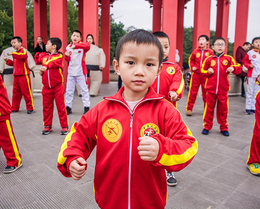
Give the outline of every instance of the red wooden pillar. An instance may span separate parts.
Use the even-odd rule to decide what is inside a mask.
[[[99,36],[98,38],[99,33],[98,32],[99,28],[98,11],[98,0],[84,0],[83,3],[83,35],[84,39],[82,40],[86,40],[86,36],[87,34],[91,34],[94,36],[95,44],[98,45],[99,41],[98,42]]]
[[[51,0],[49,1],[50,11],[50,37],[56,37],[60,38],[62,42],[62,46],[60,50],[63,54],[64,53],[67,45],[68,44],[67,37],[67,0]],[[66,89],[67,73],[67,64],[64,59],[63,63],[64,65],[64,72],[63,70],[64,80],[64,85]],[[71,35],[70,33],[69,36]]]
[[[162,0],[157,0],[153,1],[153,32],[157,31],[161,31],[161,14],[162,4]]]
[[[227,40],[228,35],[228,31],[229,13],[229,8],[230,0],[218,0],[217,3],[217,14],[216,31],[215,36],[217,37],[221,37],[225,39],[227,44],[228,44],[228,38]],[[227,48],[226,46],[225,53],[227,53]]]
[[[177,31],[177,44],[176,48],[177,48],[179,52],[180,60],[178,64],[182,67],[183,63],[183,50],[184,34],[184,10],[185,2],[186,1],[182,0],[178,2],[178,14]]]
[[[249,7],[249,0],[237,0],[236,18],[235,31],[234,49],[233,53],[233,57],[235,57],[236,51],[236,49],[239,47],[237,46],[242,46],[243,43],[246,42],[247,36],[248,15]]]
[[[23,41],[22,46],[23,44],[23,47],[27,48],[27,34],[26,9],[26,0],[14,0],[12,1],[13,5],[13,32],[14,36],[19,36],[21,37]]]
[[[170,46],[169,61],[175,62],[175,52],[176,48],[177,30],[177,23],[178,5],[178,0],[163,0],[162,3],[163,12],[162,23],[162,31],[166,33],[169,36],[170,40]]]
[[[37,37],[40,36],[43,38],[43,42],[46,44],[48,36],[47,35],[47,1],[45,0],[34,0],[34,39],[35,47],[37,44]]]
[[[101,48],[103,49],[106,56],[106,65],[104,69],[103,70],[103,83],[109,83],[110,79],[110,0],[101,0]]]
[[[78,0],[78,27],[81,32],[83,32],[83,0]],[[82,39],[82,41],[86,41],[86,37],[83,36]]]
[[[195,0],[194,22],[193,37],[193,50],[194,50],[199,47],[198,41],[198,37],[203,34],[208,36],[209,38],[210,36],[210,16],[211,4],[211,0]]]

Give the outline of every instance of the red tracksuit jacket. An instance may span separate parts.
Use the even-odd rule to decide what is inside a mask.
[[[192,70],[192,67],[196,67],[197,69],[196,71],[191,71],[198,74],[201,74],[201,72],[200,70],[203,63],[205,59],[211,55],[213,55],[213,51],[211,49],[207,48],[204,50],[200,50],[202,49],[198,48],[194,50],[190,56],[188,62],[190,69]]]
[[[182,73],[181,69],[178,64],[166,61],[167,62],[163,62],[163,66],[162,71],[158,77],[155,80],[151,87],[156,91],[156,93],[163,95],[167,100],[173,103],[176,108],[176,102],[172,102],[170,98],[169,93],[171,91],[175,91],[178,95],[178,99],[179,101],[182,97],[184,90],[184,82]]]
[[[63,60],[63,56],[62,54],[58,52],[53,54],[46,53],[42,52],[44,53],[41,53],[38,61],[44,66],[48,68],[47,69],[43,74],[42,77],[42,81],[43,85],[47,88],[53,88],[63,83],[63,63],[62,65]]]
[[[8,97],[4,82],[3,81],[1,75],[0,78],[0,121],[5,121],[10,119],[10,115],[12,111],[11,105]]]
[[[62,146],[58,158],[58,168],[64,176],[70,177],[69,166],[72,161],[79,157],[87,159],[96,145],[96,163],[94,180],[95,198],[100,208],[106,208],[110,209],[118,208],[122,209],[131,208],[137,209],[150,208],[160,209],[165,207],[167,195],[167,190],[165,170],[172,171],[179,171],[188,165],[192,160],[197,152],[198,145],[197,141],[183,121],[181,115],[175,107],[161,96],[158,96],[151,87],[149,91],[142,101],[137,104],[132,111],[122,97],[123,87],[113,96],[107,97],[93,108],[80,119],[79,123],[75,123],[71,129]],[[139,137],[145,135],[150,136],[159,142],[159,153],[157,159],[151,162],[141,160],[137,148],[139,144]]]
[[[233,67],[234,69],[233,73],[236,74],[240,74],[242,69],[240,64],[237,64],[233,57],[222,53],[219,57],[215,55],[212,55],[207,58],[206,59],[203,63],[201,70],[201,71],[207,78],[205,83],[205,87],[206,91],[215,94],[225,94],[229,91],[230,87],[228,76],[229,72],[228,74],[226,71],[228,67]],[[208,71],[209,68],[213,68],[214,72],[213,74],[209,74]]]
[[[13,51],[12,54],[13,57],[13,61],[9,59],[8,60],[6,63],[7,65],[12,66],[13,66],[13,75],[16,76],[29,75],[30,73],[28,65],[28,61],[27,60],[28,56],[26,51],[25,49],[21,47],[18,51]]]

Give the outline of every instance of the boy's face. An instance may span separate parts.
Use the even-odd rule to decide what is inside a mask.
[[[164,55],[163,59],[165,59],[167,56],[168,58],[170,47],[169,41],[167,37],[157,37],[159,40],[163,48]]]
[[[200,37],[198,41],[199,41],[199,46],[200,48],[205,49],[207,47],[208,43],[208,42],[205,37]]]
[[[53,51],[54,49],[54,52],[56,48],[55,45],[52,45],[51,41],[48,40],[46,46],[45,47],[47,52],[48,52],[52,53]]]
[[[78,43],[81,39],[81,37],[80,33],[76,32],[73,32],[72,36],[71,34],[71,40],[73,44],[74,44]]]
[[[21,47],[22,43],[20,41],[19,43],[17,39],[13,39],[12,41],[11,39],[11,43],[12,47],[16,50],[19,50]]]
[[[152,85],[155,79],[161,70],[161,66],[159,66],[159,49],[155,45],[149,44],[150,45],[145,44],[141,44],[137,45],[136,43],[132,42],[128,42],[123,45],[122,51],[120,55],[119,62],[117,60],[113,60],[113,66],[118,75],[120,75],[124,83],[126,95],[131,95],[131,98],[128,97],[127,100],[131,101],[135,101],[136,97],[140,99],[145,96],[149,87]]]
[[[224,52],[225,48],[225,42],[223,40],[219,39],[215,41],[214,45],[212,45],[212,49],[216,52],[214,53],[220,54]]]
[[[253,43],[252,46],[256,49],[260,50],[260,39],[256,39]]]

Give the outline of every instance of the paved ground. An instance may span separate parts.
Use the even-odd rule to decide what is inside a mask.
[[[187,168],[180,172],[175,174],[179,184],[173,188],[168,186],[168,199],[166,208],[191,209],[227,208],[238,209],[260,209],[260,178],[252,175],[248,171],[246,167],[246,162],[253,128],[254,116],[244,114],[244,98],[240,97],[230,97],[230,111],[228,120],[230,125],[230,137],[224,137],[219,132],[219,127],[216,120],[213,128],[208,136],[201,135],[202,125],[203,106],[201,98],[198,99],[194,109],[194,114],[191,118],[185,115],[185,107],[187,96],[186,90],[183,99],[178,103],[178,107],[183,116],[183,118],[199,142],[199,150],[197,155],[193,161]],[[5,159],[2,153],[0,155],[0,208],[99,208],[95,202],[93,192],[93,176],[95,160],[95,155],[94,151],[88,160],[88,171],[85,177],[79,181],[63,177],[56,168],[56,161],[59,150],[64,138],[60,133],[60,128],[57,114],[55,111],[53,128],[54,130],[50,135],[46,136],[41,135],[42,123],[41,94],[34,94],[34,99],[36,108],[36,112],[30,116],[26,114],[24,102],[22,102],[22,107],[20,112],[12,114],[12,121],[14,130],[22,156],[23,164],[22,168],[12,174],[2,174],[5,164]],[[91,99],[92,107],[101,100],[103,96],[111,95],[115,93],[117,89],[117,84],[113,82],[109,84],[103,84],[99,96]],[[69,115],[70,126],[74,122],[79,120],[83,113],[83,109],[81,99],[76,95],[73,106],[73,114]]]

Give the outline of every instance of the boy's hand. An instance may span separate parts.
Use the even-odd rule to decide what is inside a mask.
[[[7,54],[8,56],[12,55],[12,53],[8,52]]]
[[[145,136],[143,137],[139,137],[139,146],[137,147],[138,151],[138,155],[139,154],[141,159],[145,161],[153,161],[157,158],[159,151],[159,145],[158,141],[151,137]]]
[[[66,57],[70,56],[69,52],[67,50],[64,54],[66,55],[64,56],[68,56]]]
[[[260,75],[258,75],[257,80],[259,83],[260,81]]]
[[[195,67],[196,66],[192,67],[192,71],[196,71],[198,69]]]
[[[251,63],[250,68],[254,68],[254,65],[252,64]]]
[[[173,102],[177,101],[178,97],[178,94],[174,91],[170,91],[169,94],[171,101]]]
[[[226,72],[231,73],[235,70],[234,69],[233,67],[228,67],[226,71]]]
[[[69,48],[74,49],[75,49],[75,45],[73,45]]]
[[[7,61],[9,59],[7,57],[3,57],[4,61]]]
[[[41,72],[43,72],[47,70],[47,67],[46,66],[42,66],[40,69]]]
[[[85,160],[81,157],[77,158],[77,159],[72,161],[69,166],[69,170],[71,175],[74,180],[79,180],[84,176],[86,172],[87,164]]]
[[[209,68],[208,71],[209,74],[213,74],[214,72],[215,71],[211,68]]]

